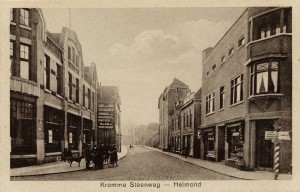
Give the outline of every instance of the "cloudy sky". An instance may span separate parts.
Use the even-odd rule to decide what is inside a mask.
[[[202,50],[215,45],[242,13],[246,8],[129,8],[124,8],[116,9],[105,8],[101,9],[71,9],[70,14],[68,9],[43,9],[47,25],[47,29],[51,32],[61,32],[62,27],[70,27],[70,19],[69,15],[71,15],[71,27],[77,34],[83,49],[83,59],[86,66],[93,62],[97,64],[98,78],[102,85],[115,85],[119,86],[121,98],[122,123],[140,123],[145,124],[151,122],[158,122],[158,108],[157,110],[158,97],[165,87],[170,84],[175,77],[189,85],[192,91],[196,91],[201,87],[202,59]]]

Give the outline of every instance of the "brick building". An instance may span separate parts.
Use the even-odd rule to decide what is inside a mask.
[[[121,141],[122,137],[121,130],[121,108],[120,110],[121,101],[119,93],[119,90],[117,86],[100,86],[97,93],[98,94],[97,99],[97,114],[98,112],[97,119],[97,142],[100,144],[110,145],[111,144],[115,144],[118,149],[121,150]]]
[[[167,87],[165,88],[163,92],[160,96],[158,101],[159,117],[159,147],[162,148],[167,148],[169,143],[170,143],[169,138],[169,133],[170,135],[169,129],[170,125],[169,125],[171,120],[169,115],[171,110],[173,110],[174,105],[177,100],[183,100],[186,94],[189,90],[189,86],[179,80],[175,78],[171,84]]]
[[[234,166],[239,157],[244,160],[246,169],[251,170],[272,170],[274,144],[269,140],[265,140],[265,131],[273,131],[278,129],[292,133],[292,127],[292,14],[291,8],[264,8],[247,8],[244,12],[215,46],[214,48],[209,48],[203,51],[202,97],[203,105],[202,109],[203,119],[201,129],[201,157],[208,160],[219,161],[225,161],[225,165]],[[291,141],[283,141],[280,145],[280,172],[290,172],[292,149]]]
[[[171,144],[172,151],[180,153],[185,146],[190,149],[189,155],[195,157],[200,157],[200,141],[198,137],[198,131],[200,130],[201,120],[201,88],[195,93],[190,91],[186,93],[186,96],[181,100],[177,100],[174,104],[174,108],[169,112],[170,118],[170,129],[169,140]]]
[[[44,17],[41,9],[21,9],[11,9],[10,16],[11,20],[10,27],[10,56],[11,60],[10,97],[10,106],[11,165],[12,167],[43,163],[56,161],[61,159],[66,148],[71,149],[74,155],[81,155],[83,147],[88,144],[93,145],[95,126],[96,112],[96,91],[98,82],[95,63],[88,67],[84,67],[81,46],[75,32],[67,28],[63,28],[62,33],[51,33],[47,31]]]

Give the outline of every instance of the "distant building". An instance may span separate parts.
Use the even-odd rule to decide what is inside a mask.
[[[237,160],[243,160],[247,170],[273,170],[274,146],[271,140],[265,140],[266,131],[277,131],[280,127],[280,131],[292,132],[292,9],[280,7],[262,7],[260,8],[248,8],[239,18],[216,45],[203,51],[202,98],[203,103],[202,112],[203,119],[201,129],[201,157],[206,160],[223,161],[229,166],[236,166]],[[280,172],[289,172],[292,158],[292,141],[284,140],[280,145]]]
[[[122,138],[121,129],[120,119],[121,117],[121,108],[120,110],[121,101],[118,88],[117,86],[100,86],[98,90],[98,100],[97,107],[98,105],[97,126],[97,143],[100,144],[115,144],[118,149],[121,150],[121,136]]]
[[[10,107],[11,167],[15,167],[28,165],[45,163],[55,161],[62,159],[65,149],[69,148],[74,155],[81,155],[84,147],[88,145],[93,145],[95,126],[96,112],[95,114],[96,104],[97,76],[95,63],[93,64],[85,71],[82,55],[81,46],[75,32],[67,28],[63,28],[62,33],[49,33],[46,28],[46,23],[41,9],[14,8],[10,12],[10,49],[11,67],[10,90]],[[85,86],[89,94],[85,95],[83,90]],[[85,98],[88,104],[84,103]]]
[[[186,94],[189,90],[189,86],[179,80],[175,78],[171,84],[167,87],[165,88],[163,92],[160,96],[158,101],[159,117],[159,138],[160,136],[159,143],[159,147],[162,148],[167,148],[171,141],[169,139],[169,133],[170,135],[169,126],[170,122],[169,113],[173,109],[175,101],[179,100],[183,100],[183,99],[186,95]]]

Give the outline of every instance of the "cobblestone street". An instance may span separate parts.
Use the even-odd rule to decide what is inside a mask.
[[[119,161],[119,166],[114,168],[109,168],[105,166],[105,169],[101,170],[85,170],[81,171],[58,174],[36,176],[20,177],[11,177],[11,181],[18,180],[42,180],[40,181],[49,180],[99,180],[109,181],[116,180],[125,180],[129,181],[136,180],[223,180],[236,179],[231,177],[230,177],[204,169],[198,166],[187,163],[179,159],[172,157],[166,155],[156,151],[151,150],[141,146],[135,146],[135,149],[128,149],[128,153],[126,157]]]

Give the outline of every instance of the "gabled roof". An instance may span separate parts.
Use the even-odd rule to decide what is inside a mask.
[[[175,87],[188,88],[190,87],[184,83],[176,78],[175,77],[172,83],[171,83],[169,87],[173,87],[171,88]]]

